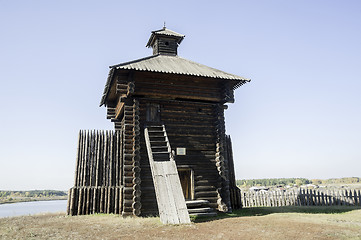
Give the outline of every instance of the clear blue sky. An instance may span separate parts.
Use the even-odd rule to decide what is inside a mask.
[[[236,101],[226,112],[227,133],[232,135],[237,179],[285,177],[323,178],[361,176],[361,1],[304,0],[300,1],[263,0],[257,1],[37,1],[0,1],[0,189],[69,189],[73,184],[75,167],[77,136],[79,129],[112,129],[112,125],[105,117],[105,108],[98,107],[110,65],[128,61],[151,55],[151,50],[145,47],[151,31],[161,29],[165,20],[168,28],[187,36],[179,48],[179,56],[228,72],[250,78],[252,82],[236,90]]]

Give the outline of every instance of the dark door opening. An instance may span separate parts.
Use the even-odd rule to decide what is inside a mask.
[[[146,121],[148,122],[159,123],[161,119],[160,116],[160,105],[158,104],[153,103],[149,103],[148,105],[147,103]]]
[[[180,168],[179,170],[178,168],[178,173],[180,180],[185,200],[190,200],[194,199],[193,182],[193,171],[189,168]]]

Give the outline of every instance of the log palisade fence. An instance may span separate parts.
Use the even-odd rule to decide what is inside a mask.
[[[78,153],[76,165],[75,182],[75,186],[69,190],[68,214],[73,215],[78,215],[98,213],[111,213],[120,214],[123,209],[122,197],[124,185],[121,184],[122,173],[121,154],[122,156],[123,135],[121,131],[92,131],[79,131]]]
[[[301,189],[296,190],[282,191],[262,191],[258,192],[254,191],[248,191],[246,192],[242,191],[241,195],[242,207],[270,207],[293,206],[361,206],[361,190],[319,190]]]

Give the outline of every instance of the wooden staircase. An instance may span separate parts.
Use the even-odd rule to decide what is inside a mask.
[[[217,214],[215,210],[209,207],[209,201],[205,200],[189,200],[191,201],[186,201],[187,208],[190,216],[197,216],[212,217],[217,216]]]
[[[190,223],[190,220],[182,189],[178,174],[178,173],[164,125],[153,125],[145,127],[145,139],[147,148],[148,156],[152,174],[156,195],[160,218],[161,221],[165,224],[177,224]]]

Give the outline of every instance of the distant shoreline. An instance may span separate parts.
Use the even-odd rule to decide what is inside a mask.
[[[60,196],[58,197],[53,197],[49,198],[43,197],[45,198],[22,198],[10,200],[8,199],[0,199],[0,205],[5,204],[9,204],[25,202],[45,201],[62,200],[67,200],[67,196]]]
[[[0,190],[0,204],[7,204],[23,202],[45,201],[58,200],[67,200],[68,195],[66,191],[50,190],[40,190],[18,191],[8,191]]]

